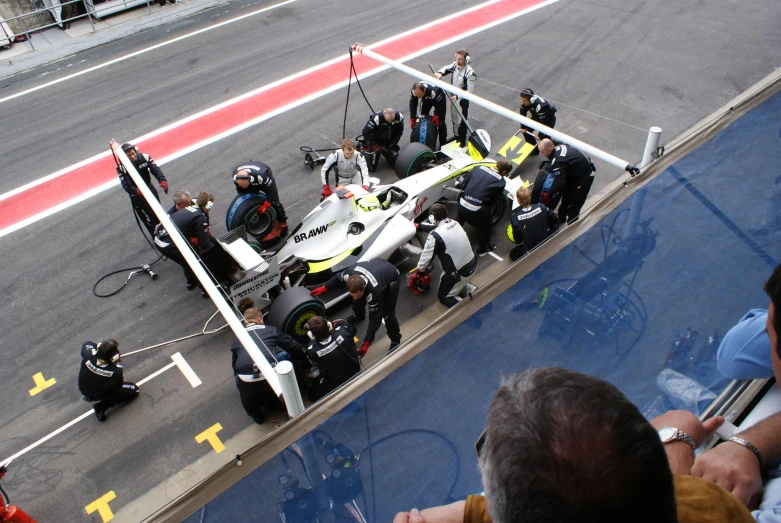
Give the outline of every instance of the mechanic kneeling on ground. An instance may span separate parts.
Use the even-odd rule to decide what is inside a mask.
[[[123,367],[119,363],[121,359],[121,355],[118,349],[120,343],[115,340],[109,339],[96,344],[90,341],[85,342],[81,349],[82,363],[80,367],[78,382],[80,392],[87,401],[94,402],[93,409],[99,422],[104,422],[107,417],[105,411],[111,407],[118,406],[136,399],[139,393],[139,388],[135,383],[124,382]]]
[[[311,341],[306,351],[312,366],[309,374],[313,382],[308,391],[308,396],[311,401],[317,401],[337,388],[361,371],[360,360],[355,340],[356,328],[346,320],[335,320],[331,322],[320,316],[315,316],[308,320],[306,325]]]
[[[505,185],[504,177],[510,174],[513,167],[509,160],[498,160],[495,168],[480,166],[474,167],[470,172],[466,174],[461,185],[462,191],[458,201],[458,208],[457,221],[462,225],[466,222],[478,229],[479,236],[477,254],[481,255],[494,250],[497,246],[489,242],[492,228],[490,210],[494,202],[503,197],[503,192]]]
[[[582,152],[571,146],[564,144],[556,145],[546,137],[537,144],[541,155],[550,160],[548,169],[551,174],[564,180],[564,187],[558,212],[560,222],[573,222],[578,219],[580,211],[586,200],[594,179],[594,173],[596,169],[590,158]]]
[[[159,196],[151,181],[153,175],[163,190],[168,195],[168,183],[160,168],[148,154],[140,153],[135,145],[126,142],[121,147],[149,189],[159,202]],[[117,166],[117,170],[122,187],[129,194],[132,205],[137,215],[152,236],[155,228],[159,221],[139,189],[122,164]]]
[[[531,190],[527,187],[520,187],[516,192],[516,197],[519,207],[512,211],[507,231],[510,241],[517,244],[510,252],[510,257],[512,261],[519,259],[558,230],[560,222],[556,213],[550,210],[542,203],[532,204]]]
[[[365,190],[369,191],[369,178],[366,160],[362,154],[356,154],[356,147],[354,142],[349,139],[344,139],[341,144],[341,148],[335,151],[328,156],[321,170],[321,181],[323,189],[322,195],[322,199],[329,197],[333,192],[329,183],[329,174],[333,170],[335,174],[335,183],[334,187],[342,186],[350,184],[361,185]]]
[[[424,82],[418,82],[413,85],[411,92],[409,105],[410,109],[410,128],[414,129],[417,118],[422,116],[428,118],[432,109],[434,110],[434,118],[431,119],[437,127],[439,143],[440,147],[447,143],[447,130],[445,121],[447,102],[447,96],[443,89]]]
[[[556,121],[556,107],[551,104],[538,95],[535,95],[533,90],[529,88],[525,88],[520,92],[521,104],[519,112],[521,116],[525,116],[550,128],[554,128]],[[538,140],[549,138],[546,134],[538,133]],[[533,129],[521,124],[521,129],[526,131],[533,132]],[[532,154],[538,154],[537,150]]]
[[[368,172],[375,172],[378,166],[380,156],[384,155],[391,168],[395,162],[395,155],[394,148],[398,143],[403,133],[403,115],[391,107],[370,116],[362,131],[364,141],[370,149],[370,155],[368,163]]]
[[[401,333],[395,310],[399,292],[400,282],[400,275],[398,269],[390,263],[381,258],[357,263],[332,276],[324,286],[315,288],[310,292],[314,296],[318,296],[336,287],[346,287],[353,300],[352,310],[354,314],[346,320],[353,324],[364,320],[366,315],[366,307],[368,302],[369,316],[369,323],[363,343],[358,354],[363,357],[374,340],[377,331],[384,320],[388,335],[391,342],[389,352],[397,348],[401,342]]]
[[[236,337],[231,345],[232,366],[242,405],[247,414],[258,424],[263,423],[268,415],[267,410],[283,406],[278,397],[244,347]],[[287,360],[293,362],[296,367],[296,376],[303,376],[302,362],[306,360],[303,346],[290,336],[269,325],[264,325],[262,313],[256,307],[245,309],[244,316],[247,331],[271,366],[275,367],[279,361]]]
[[[442,268],[442,273],[437,297],[441,303],[448,307],[452,307],[460,301],[458,294],[470,281],[475,272],[476,266],[476,259],[467,235],[459,223],[449,218],[447,208],[444,204],[436,203],[431,207],[431,215],[435,221],[433,225],[424,223],[420,224],[419,229],[430,233],[421,253],[415,273],[412,277],[411,282],[419,274],[428,272],[431,268],[435,254],[439,258]]]
[[[214,240],[210,233],[209,212],[214,198],[205,192],[201,192],[196,200],[195,204],[191,203],[189,192],[182,190],[175,193],[175,207],[176,211],[171,214],[170,219],[179,230],[183,237],[188,240],[194,250],[198,253],[205,251],[213,245]],[[197,280],[165,229],[158,226],[155,235],[155,243],[161,253],[182,266],[185,274],[187,290],[192,290],[197,286],[201,288],[201,295],[205,298],[209,296]]]
[[[238,194],[264,194],[269,201],[275,205],[279,212],[277,220],[281,227],[280,236],[284,236],[288,233],[287,218],[283,205],[280,201],[276,182],[270,167],[264,163],[260,162],[251,162],[236,167],[233,172],[233,180]]]

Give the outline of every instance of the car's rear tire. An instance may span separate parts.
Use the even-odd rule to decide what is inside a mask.
[[[262,214],[258,214],[258,209],[266,200],[265,196],[260,194],[243,194],[235,197],[227,209],[226,218],[226,229],[230,231],[244,225],[248,234],[260,240],[270,233],[276,224],[277,220],[277,211],[273,205],[267,208]]]
[[[274,326],[301,341],[307,341],[307,330],[305,326],[307,321],[314,316],[325,316],[325,305],[319,300],[311,296],[309,290],[305,287],[293,287],[283,292],[272,303],[265,319],[266,323]]]
[[[426,169],[430,163],[436,159],[436,153],[424,144],[417,142],[413,142],[406,146],[399,152],[396,158],[394,169],[398,178],[403,179],[407,177],[418,173]]]

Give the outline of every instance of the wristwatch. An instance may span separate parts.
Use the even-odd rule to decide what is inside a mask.
[[[675,441],[682,441],[690,445],[694,450],[696,447],[694,441],[688,434],[676,428],[668,426],[658,429],[658,434],[662,443],[667,443]]]

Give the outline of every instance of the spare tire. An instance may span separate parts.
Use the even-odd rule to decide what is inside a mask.
[[[264,194],[238,194],[227,208],[226,219],[226,227],[228,231],[235,229],[243,225],[248,234],[258,239],[262,239],[270,233],[276,224],[277,220],[277,211],[273,205],[267,208],[264,213],[258,214],[258,208],[267,200]]]
[[[427,168],[429,164],[436,159],[436,153],[423,143],[413,142],[400,151],[396,159],[394,169],[398,178],[403,179],[409,176],[421,172]]]
[[[324,304],[319,299],[312,297],[307,287],[294,287],[281,293],[272,303],[264,322],[271,325],[301,341],[307,341],[307,331],[305,324],[311,318],[318,315],[324,317],[326,312]]]

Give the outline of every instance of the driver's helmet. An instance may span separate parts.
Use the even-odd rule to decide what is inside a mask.
[[[381,208],[381,204],[376,196],[371,194],[363,197],[357,200],[357,203],[360,209],[364,211],[371,211],[376,210]]]

